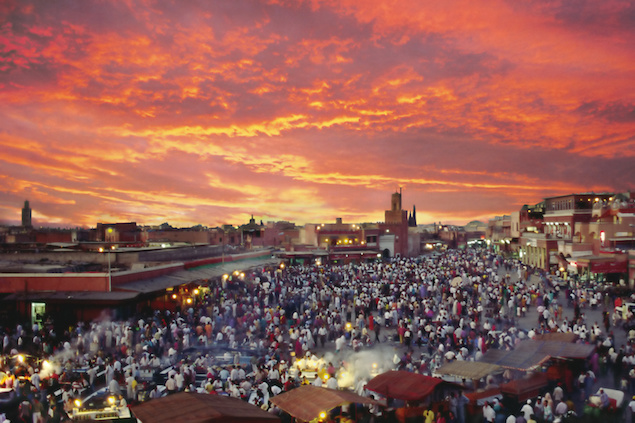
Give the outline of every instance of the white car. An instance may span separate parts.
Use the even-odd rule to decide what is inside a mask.
[[[616,306],[614,310],[614,312],[618,314],[622,319],[627,319],[630,311],[630,314],[635,315],[635,303],[631,302],[625,302],[620,306]]]

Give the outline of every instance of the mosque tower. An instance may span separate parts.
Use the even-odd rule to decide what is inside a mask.
[[[25,201],[24,206],[22,209],[22,226],[26,228],[28,228],[32,227],[32,213],[31,209],[29,205],[29,200]]]

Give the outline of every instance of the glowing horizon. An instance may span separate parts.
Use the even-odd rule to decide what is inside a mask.
[[[635,78],[635,5],[611,0],[585,3],[495,0],[476,3],[458,0],[438,3],[377,0],[211,1],[200,4],[186,2],[122,1],[54,3],[11,0],[0,5],[0,123],[0,181],[0,224],[19,224],[23,201],[30,200],[34,226],[93,227],[98,223],[135,221],[142,225],[211,226],[247,223],[252,214],[258,221],[286,220],[299,224],[333,222],[338,216],[351,223],[382,221],[392,193],[403,186],[403,209],[416,207],[418,222],[460,224],[510,213],[546,197],[581,192],[623,192],[635,188],[635,91],[630,88]]]

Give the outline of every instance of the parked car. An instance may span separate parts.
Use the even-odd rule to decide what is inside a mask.
[[[584,416],[591,417],[592,421],[598,421],[602,420],[605,422],[616,423],[622,421],[627,401],[625,401],[625,393],[619,390],[604,388],[599,388],[597,392],[590,397],[584,409]],[[602,391],[606,393],[609,399],[609,405],[606,409],[602,409],[600,396]]]
[[[625,320],[628,319],[629,311],[631,315],[635,315],[635,303],[631,302],[623,302],[621,306],[617,306],[614,308],[614,312],[618,314],[621,318]]]

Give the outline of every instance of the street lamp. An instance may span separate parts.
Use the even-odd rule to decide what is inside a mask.
[[[225,238],[227,235],[227,234],[224,228],[220,228],[222,232],[222,235],[220,240],[221,242],[221,248],[222,262],[224,265],[225,253],[225,245],[226,241]]]
[[[108,269],[108,292],[111,292],[112,288],[111,264],[111,259],[110,254],[115,248],[114,244],[107,251]],[[103,253],[104,252],[104,248],[100,247],[98,252]]]

